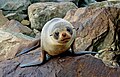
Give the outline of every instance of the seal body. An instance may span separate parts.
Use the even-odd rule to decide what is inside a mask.
[[[51,55],[50,57],[53,56],[58,55],[66,51],[67,51],[70,47],[72,51],[71,52],[72,55],[77,55],[88,54],[95,53],[97,52],[85,51],[74,52],[73,45],[74,41],[76,37],[76,31],[74,27],[73,27],[71,23],[63,19],[59,18],[55,18],[51,20],[46,23],[43,28],[41,34],[41,45],[42,51],[40,57],[35,60],[25,64],[20,64],[20,67],[26,67],[30,66],[39,65],[45,63],[45,61],[49,60],[50,59],[49,56],[47,55]],[[27,52],[28,52],[33,49],[39,46],[40,45],[35,45],[37,46],[34,46],[28,49],[22,49],[24,50],[17,55],[18,56]]]
[[[51,20],[46,23],[43,28],[41,34],[41,44],[42,50],[46,51],[49,55],[53,55],[51,56],[57,55],[64,52],[70,48],[76,36],[76,31],[70,22],[67,21],[63,19],[59,18],[55,18]]]

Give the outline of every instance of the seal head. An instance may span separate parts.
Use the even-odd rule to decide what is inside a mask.
[[[72,24],[65,20],[60,18],[55,18],[46,23],[42,30],[41,37],[41,45],[42,49],[48,53],[48,54],[53,56],[56,55],[57,55],[64,52],[70,48],[72,43],[73,43],[74,40],[76,36],[76,31],[72,25]]]

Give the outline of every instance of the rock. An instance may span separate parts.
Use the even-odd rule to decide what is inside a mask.
[[[2,9],[4,13],[4,15],[10,19],[15,19],[19,21],[20,21],[26,17],[26,13],[28,13],[24,11],[28,9],[26,8],[31,4],[30,0],[0,0],[0,9]]]
[[[93,3],[97,2],[97,0],[78,0],[78,7],[86,7]],[[102,1],[103,0],[101,0],[101,1]]]
[[[4,25],[2,26],[4,27],[0,27],[3,29],[8,32],[14,32],[26,34],[30,35],[32,31],[31,29],[26,26],[24,26],[19,22],[15,20],[11,20],[9,21]]]
[[[11,33],[3,31],[5,30],[0,30],[0,61],[13,58],[15,57],[16,53],[20,52],[23,48],[28,48],[36,44],[38,41],[36,41],[36,39],[22,34],[22,33],[11,32]]]
[[[72,10],[69,12],[67,14],[64,19],[65,19],[69,21],[77,28],[80,28],[77,31],[77,37],[75,41],[75,46],[74,44],[75,51],[82,50],[87,50],[98,51],[102,49],[108,48],[112,48],[113,50],[117,48],[118,51],[120,47],[119,48],[119,43],[116,43],[116,41],[120,41],[120,39],[116,37],[120,37],[117,35],[120,35],[119,32],[119,27],[117,23],[119,22],[120,16],[119,17],[120,13],[120,7],[118,6],[120,3],[112,2],[114,3],[110,2],[102,2],[104,3],[99,3],[88,6],[90,7],[80,8],[76,10]]]
[[[0,62],[0,76],[3,77],[88,77],[89,74],[89,77],[96,77],[94,76],[101,77],[119,77],[120,68],[115,69],[107,67],[102,63],[102,61],[97,59],[92,56],[88,55],[84,55],[86,56],[69,57],[57,57],[40,66],[28,67],[24,68],[20,68],[19,65],[21,61],[22,57],[24,59],[28,58],[27,57],[26,58],[22,56],[21,56],[18,58],[10,60],[8,60]],[[28,54],[24,56],[30,56],[29,57],[29,58],[34,57],[36,57],[31,54]]]
[[[44,2],[75,2],[73,3],[77,4],[79,0],[30,0],[31,2],[31,3]]]
[[[31,28],[37,29],[41,30],[45,23],[49,20],[55,17],[61,17],[61,18],[65,16],[66,12],[70,10],[70,9],[74,9],[78,7],[74,6],[76,5],[70,2],[59,2],[61,3],[53,2],[45,2],[43,3],[37,3],[33,4],[28,7],[28,11],[29,19],[31,23]]]
[[[99,51],[100,54],[96,54],[95,57],[101,59],[104,63],[105,65],[113,68],[118,68],[120,63],[119,59],[120,61],[119,55],[120,57],[120,51],[114,51],[111,49],[104,49]]]
[[[77,37],[74,45],[75,51],[81,50],[81,51],[85,50],[96,51],[101,51],[102,49],[102,52],[99,52],[98,57],[99,58],[105,63],[105,65],[115,68],[119,66],[120,66],[120,57],[119,59],[120,51],[120,36],[119,38],[120,32],[120,24],[119,26],[120,20],[120,1],[119,3],[115,2],[109,2],[105,1],[107,2],[98,3],[91,5],[88,7],[84,8],[80,8],[76,10],[72,10],[66,14],[65,19],[71,22],[76,28],[77,29],[78,27],[77,33]],[[112,49],[110,50],[105,50],[103,49]]]
[[[58,0],[30,0],[32,4],[33,3],[42,2],[56,2]]]
[[[7,19],[12,19],[20,21],[24,20],[27,16],[27,14],[19,14],[22,12],[17,12],[13,13],[8,13],[5,17],[9,18]]]
[[[30,0],[0,0],[1,1],[0,4],[0,8],[3,10],[8,11],[12,10],[10,11],[21,10],[26,10],[29,4],[30,4]]]
[[[36,38],[40,38],[41,36],[41,35],[40,31],[39,31],[35,29],[33,29],[34,32],[36,36],[34,37]]]
[[[0,20],[1,18],[0,23],[0,27],[5,24],[8,20],[2,13],[2,10],[0,10]]]
[[[6,49],[8,54],[10,52],[13,54],[9,54],[11,58],[6,58],[10,60],[5,60],[5,57],[0,63],[0,76],[3,77],[88,77],[89,74],[89,77],[119,77],[120,71],[120,67],[114,68],[107,67],[101,60],[94,57],[90,55],[74,56],[64,56],[59,55],[59,57],[57,56],[48,61],[44,64],[40,66],[39,65],[37,66],[32,67],[20,68],[19,65],[20,63],[29,62],[35,60],[35,59],[40,57],[40,49],[36,51],[28,53],[25,54],[18,57],[13,58],[17,51],[18,52],[19,51],[20,52],[23,48],[27,48],[31,47],[39,41],[34,39],[19,33],[19,34],[14,32],[13,34],[6,32],[4,34],[4,31],[0,31],[0,37],[5,37],[2,39],[0,38],[0,40],[5,40],[5,41],[0,42],[0,48]],[[115,49],[119,51],[119,47],[120,45],[118,45],[120,41],[119,42],[120,36],[119,35],[120,30],[119,19],[120,16],[119,15],[120,9],[118,5],[114,6],[114,4],[108,2],[108,4],[103,6],[103,5],[98,3],[99,7],[96,5],[92,5],[88,7],[76,9],[72,10],[68,12],[64,19],[68,20],[69,21],[74,25],[77,30],[77,38],[76,38],[74,47],[75,51],[86,50],[98,50],[106,48],[110,48],[114,50],[116,50]],[[6,47],[9,45],[7,44],[8,42],[10,46],[15,46],[13,45],[17,42],[17,43],[22,46],[20,46],[12,48],[10,47]],[[25,41],[23,41],[23,40],[18,43],[19,41],[13,41],[16,39],[23,39],[21,38],[25,39]],[[16,37],[11,41],[12,36]],[[35,40],[31,43],[27,43],[32,41],[30,40]],[[9,48],[14,49],[12,50],[8,50]],[[26,40],[27,38],[29,40],[27,42]],[[36,33],[39,31],[35,30]],[[4,47],[2,46],[1,45],[4,45]],[[5,35],[7,36],[2,36]],[[12,45],[11,43],[12,41]]]
[[[30,25],[30,22],[27,20],[23,20],[20,22],[24,25]]]

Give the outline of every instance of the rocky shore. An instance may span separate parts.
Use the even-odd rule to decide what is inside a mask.
[[[109,1],[97,2],[93,3],[85,7],[79,7],[74,3],[69,1],[67,2],[62,2],[54,1],[48,2],[36,0],[0,0],[0,54],[0,77],[89,77],[120,77],[120,23],[120,3],[119,1],[107,2]],[[58,56],[52,59],[46,63],[40,66],[29,67],[21,68],[18,66],[22,63],[27,62],[34,60],[40,56],[41,48],[41,47],[38,48],[30,52],[20,56],[16,57],[15,55],[20,52],[25,48],[30,48],[40,42],[40,33],[42,29],[42,28],[47,21],[55,17],[59,17],[68,20],[77,30],[77,36],[75,40],[74,47],[75,52],[80,51],[85,51],[83,50],[91,51],[95,51],[100,53],[101,54],[93,55],[95,54],[91,55],[73,56],[75,57],[64,55],[66,56]]]

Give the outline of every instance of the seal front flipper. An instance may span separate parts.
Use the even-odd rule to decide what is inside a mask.
[[[79,51],[77,52],[73,52],[75,53],[72,55],[78,56],[76,55],[80,56],[78,55],[90,54],[98,54],[98,52],[90,51]]]
[[[80,51],[74,52],[74,43],[75,39],[71,45],[71,51],[73,55],[78,56],[86,54],[100,54],[98,52],[90,51]]]
[[[46,52],[44,51],[42,51],[40,57],[37,59],[28,63],[24,64],[20,64],[20,67],[28,67],[32,66],[39,65],[43,64],[46,60]]]
[[[30,48],[26,48],[21,51],[20,53],[16,54],[16,58],[17,57],[25,53],[30,52],[30,51],[39,47],[40,47],[40,43],[38,41],[37,45],[34,46]]]
[[[25,67],[36,66],[34,65],[39,65],[43,63],[43,61],[41,61],[38,59],[36,59],[36,60],[29,63],[24,64],[20,64],[21,69],[22,68]]]

